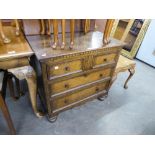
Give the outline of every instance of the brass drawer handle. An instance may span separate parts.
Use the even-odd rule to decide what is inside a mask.
[[[67,65],[65,68],[65,71],[69,71],[70,69]]]
[[[65,88],[69,88],[69,84],[65,84],[64,86]]]
[[[87,74],[85,72],[84,77],[87,77]]]
[[[96,88],[96,92],[100,91],[99,90],[99,88]]]
[[[101,77],[103,77],[103,74],[98,75]]]
[[[103,61],[106,62],[107,62],[107,58],[104,58]]]
[[[68,102],[67,98],[66,100],[65,98],[64,103],[67,104]]]

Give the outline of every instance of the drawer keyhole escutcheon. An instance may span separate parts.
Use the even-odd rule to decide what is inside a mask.
[[[64,103],[67,104],[68,102],[67,98],[66,100],[65,98]]]
[[[96,92],[100,91],[99,90],[99,88],[96,88]]]
[[[70,69],[67,65],[65,68],[65,71],[69,71]]]
[[[65,84],[64,86],[65,88],[69,88],[69,84]]]
[[[107,58],[104,58],[103,61],[106,62],[107,60]]]
[[[103,77],[103,74],[98,75],[101,77]]]

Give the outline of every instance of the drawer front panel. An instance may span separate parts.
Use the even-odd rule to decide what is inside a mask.
[[[99,71],[94,72],[87,74],[85,74],[79,77],[76,77],[63,81],[51,84],[49,89],[50,89],[51,94],[55,94],[60,92],[65,91],[72,88],[82,85],[96,81],[102,79],[106,77],[109,77],[111,73],[111,68],[106,68],[108,69],[103,69]]]
[[[100,65],[108,63],[115,61],[116,54],[112,53],[113,54],[110,54],[98,56],[95,58],[95,65]]]
[[[17,67],[21,67],[24,66],[29,65],[29,63],[28,58],[20,58],[18,59],[13,59],[4,61],[0,61],[0,68],[3,69],[8,69]]]
[[[90,96],[98,93],[106,89],[106,86],[107,82],[103,82],[105,83],[99,84],[90,88],[85,89],[73,94],[60,98],[59,98],[55,100],[53,100],[52,104],[53,110],[57,110],[56,111],[60,109],[61,110],[64,106],[64,108],[71,105],[72,104],[77,101],[79,101],[86,98]]]
[[[65,62],[60,64],[56,64],[52,66],[49,66],[47,70],[48,76],[49,79],[53,77],[54,76],[58,76],[74,72],[82,70],[81,69],[81,60],[74,60],[76,61]]]

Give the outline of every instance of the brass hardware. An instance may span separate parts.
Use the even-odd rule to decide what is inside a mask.
[[[67,98],[66,100],[65,98],[64,103],[67,104],[68,102]]]
[[[103,61],[106,62],[107,60],[107,58],[104,58]]]
[[[70,69],[67,65],[65,68],[65,71],[69,71]]]
[[[69,88],[69,84],[65,84],[64,86],[65,88]]]
[[[99,88],[96,88],[96,92],[100,91],[99,90]]]
[[[87,77],[87,74],[85,72],[84,76]]]
[[[98,75],[101,77],[103,77],[103,74]]]

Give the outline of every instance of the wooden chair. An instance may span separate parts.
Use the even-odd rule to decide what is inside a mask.
[[[58,44],[58,21],[57,19],[53,19],[53,28],[54,38],[54,42],[52,46],[53,49],[56,49]],[[75,25],[75,21],[74,19],[70,19],[70,49],[72,49],[74,44],[74,33]],[[61,49],[64,49],[65,47],[65,35],[66,23],[65,19],[62,19],[61,22],[62,34],[62,38]]]
[[[3,41],[3,43],[5,43],[6,44],[11,42],[11,41],[5,34],[3,28],[2,20],[0,18],[0,34]],[[19,23],[17,19],[14,19],[15,24],[16,28],[15,35],[18,36],[20,35],[20,32]]]
[[[111,19],[109,20],[107,20],[106,25],[104,30],[104,34],[103,43],[105,45],[109,43],[110,41],[110,35],[113,25],[113,24],[115,20]],[[58,44],[58,21],[57,19],[53,19],[53,28],[54,38],[54,42],[52,46],[53,49],[56,49]],[[74,35],[75,25],[75,21],[74,19],[70,19],[70,47],[68,48],[73,49],[74,43]],[[62,19],[61,21],[62,37],[61,49],[64,49],[65,47],[65,37],[66,23],[65,19]],[[90,19],[86,19],[84,25],[84,33],[87,34],[85,33],[89,32],[90,26]]]
[[[51,33],[51,20],[50,19],[44,20],[46,19],[42,19],[40,20],[41,26],[41,32],[39,32],[43,35],[47,34],[48,35],[52,34]],[[48,27],[46,32],[46,29],[46,22]]]
[[[135,72],[136,63],[134,61],[127,58],[121,55],[120,55],[116,68],[114,73],[113,78],[111,82],[111,86],[117,78],[117,76],[119,73],[128,71],[129,73],[129,75],[124,84],[124,88],[127,89],[128,87],[128,85],[127,85],[129,81],[133,76]]]
[[[12,135],[16,134],[16,132],[12,121],[11,117],[9,113],[9,111],[5,102],[3,95],[6,95],[1,91],[5,91],[3,90],[6,89],[6,79],[3,79],[5,78],[6,78],[7,71],[6,73],[6,70],[4,74],[4,78],[3,78],[3,74],[4,73],[0,72],[0,108],[3,114],[9,128],[11,134],[14,134]]]
[[[113,79],[111,84],[116,80],[117,76],[120,72],[129,72],[129,75],[127,79],[124,84],[124,88],[126,89],[128,88],[127,84],[128,82],[133,76],[135,72],[136,65],[135,61],[128,58],[122,55],[120,55],[117,66],[116,67],[115,72],[113,76]],[[134,21],[135,20],[129,20],[129,22],[126,29],[123,34],[121,38],[120,39],[121,41],[125,41],[127,35]],[[116,31],[116,26],[112,27],[112,26],[111,24],[111,28],[112,32],[111,30],[110,35],[112,37],[114,37]],[[115,21],[114,19],[113,23]],[[117,24],[119,23],[114,23]],[[115,29],[113,29],[114,27]]]

